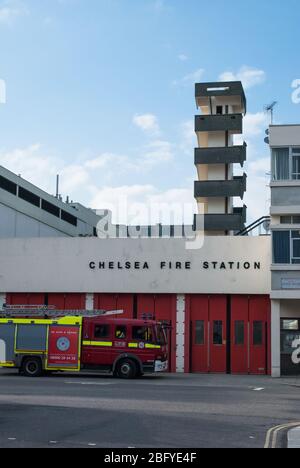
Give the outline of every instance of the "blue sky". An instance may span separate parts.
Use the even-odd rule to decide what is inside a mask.
[[[243,0],[217,0],[210,2],[197,0],[0,0],[0,79],[6,83],[6,104],[0,104],[0,163],[50,192],[55,191],[55,173],[61,172],[61,193],[94,208],[109,207],[120,198],[128,197],[129,202],[193,202],[193,180],[197,177],[193,161],[193,149],[196,143],[192,125],[195,112],[194,81],[210,81],[227,78],[244,80],[248,101],[248,116],[245,123],[245,138],[249,144],[247,172],[249,176],[247,203],[249,207],[249,220],[268,212],[267,173],[269,169],[269,152],[263,140],[268,118],[263,112],[264,105],[275,99],[279,101],[276,113],[276,123],[300,123],[299,106],[292,101],[292,81],[300,79],[299,48],[296,32],[299,28],[300,0]]]

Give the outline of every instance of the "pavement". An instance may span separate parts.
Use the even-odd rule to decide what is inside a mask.
[[[0,447],[20,448],[25,447],[46,447],[127,448],[231,448],[287,448],[288,442],[289,429],[300,426],[300,380],[295,378],[274,380],[268,377],[213,375],[171,375],[151,376],[132,381],[122,381],[106,375],[99,376],[83,374],[77,375],[60,374],[36,379],[21,377],[14,371],[0,370]]]

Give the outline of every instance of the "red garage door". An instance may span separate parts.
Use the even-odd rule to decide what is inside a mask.
[[[110,311],[115,310],[123,310],[122,318],[126,318],[130,319],[133,318],[134,299],[132,294],[94,294],[94,308],[100,310]]]
[[[9,305],[45,305],[45,294],[26,293],[22,294],[18,293],[9,293],[11,294],[7,294],[7,298],[6,298],[8,306]]]
[[[190,319],[191,323],[190,328],[191,332],[190,343],[190,364],[191,372],[208,373],[226,373],[227,367],[227,301],[225,296],[191,296],[190,301]]]
[[[252,374],[257,375],[261,374],[266,375],[270,369],[270,301],[267,296],[233,296],[231,308],[231,372],[235,374]]]
[[[48,304],[49,306],[53,306],[58,309],[63,310],[85,310],[86,306],[85,301],[85,294],[49,294],[48,297]]]
[[[144,316],[148,316],[158,321],[164,322],[170,326],[168,334],[169,352],[169,362],[170,366],[169,369],[172,373],[176,371],[176,295],[163,295],[139,294],[137,297],[137,318],[143,318]]]

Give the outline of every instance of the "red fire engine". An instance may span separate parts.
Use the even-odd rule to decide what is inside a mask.
[[[0,367],[19,369],[21,375],[37,377],[46,372],[79,372],[84,371],[109,372],[120,378],[129,379],[141,376],[146,373],[164,372],[168,370],[168,350],[166,329],[163,324],[149,319],[141,320],[128,320],[121,317],[122,311],[109,312],[99,311],[61,311],[50,309],[45,306],[30,307],[18,306],[4,307],[0,315]]]

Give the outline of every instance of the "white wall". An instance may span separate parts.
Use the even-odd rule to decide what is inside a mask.
[[[291,146],[300,146],[300,125],[284,125],[280,126],[270,126],[270,147]]]
[[[13,238],[23,238],[46,237],[50,237],[67,236],[67,234],[62,232],[27,215],[13,209],[0,203],[0,239]]]
[[[71,238],[43,239],[22,239],[0,240],[0,292],[77,292],[92,293],[97,292],[118,293],[201,293],[270,294],[270,238],[266,237],[249,238],[245,237],[206,237],[203,249],[193,250],[186,250],[186,241],[177,239],[149,239],[135,240],[131,239],[111,240]],[[115,268],[102,270],[98,269],[92,270],[89,266],[90,262],[111,262],[115,262]],[[149,270],[125,269],[125,262],[148,262]],[[190,262],[190,269],[175,270],[175,262]],[[251,269],[237,268],[237,262],[251,262]],[[236,262],[232,268],[226,263],[227,269],[219,269],[220,262]],[[216,270],[211,263],[209,269],[204,269],[204,262],[218,262]],[[253,262],[260,262],[261,270],[254,270]],[[166,262],[166,267],[161,269],[161,262]],[[168,266],[168,262],[172,262],[172,270]],[[123,268],[118,270],[118,261]]]

